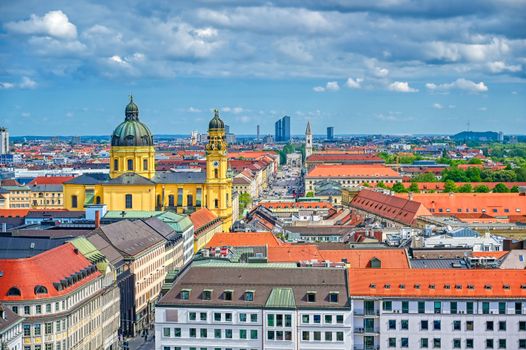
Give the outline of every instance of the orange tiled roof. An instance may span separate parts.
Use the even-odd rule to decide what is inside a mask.
[[[92,265],[71,243],[67,243],[29,258],[13,259],[0,259],[0,271],[3,271],[3,277],[1,277],[0,290],[0,300],[8,301],[15,300],[25,300],[42,299],[64,295],[76,290],[90,281],[100,276],[100,272],[97,270],[68,287],[59,291],[54,287],[53,283],[58,282]],[[7,296],[7,292],[11,287],[17,287],[20,291],[22,296]],[[47,293],[35,295],[35,285],[42,285],[47,289]]]
[[[281,246],[274,246],[268,248],[268,262],[295,262],[315,260],[322,261],[324,260],[319,251],[317,245],[302,245],[285,244]]]
[[[41,176],[34,178],[30,183],[29,181],[28,185],[44,185],[57,184],[61,184],[74,178],[73,176]]]
[[[320,253],[324,260],[334,262],[340,262],[344,259],[347,259],[351,269],[358,268],[366,268],[370,266],[371,259],[375,258],[381,261],[381,269],[409,269],[408,257],[407,257],[405,249],[348,249],[344,250],[320,250]]]
[[[502,216],[515,215],[526,213],[526,196],[516,193],[421,193],[416,193],[412,195],[412,200],[421,203],[433,213],[449,213],[453,215],[457,213],[470,213],[474,212],[481,213],[486,213],[493,216],[498,215]],[[407,198],[408,194],[397,194],[398,197]]]
[[[194,226],[194,231],[197,231],[202,227],[206,225],[216,219],[218,217],[212,212],[206,208],[202,208],[189,215],[192,222]]]
[[[264,202],[260,204],[266,208],[273,209],[296,208],[331,208],[333,207],[331,203],[327,202]]]
[[[434,190],[443,191],[445,186],[445,182],[417,182],[417,187],[418,185],[419,190]],[[491,191],[499,182],[458,182],[454,184],[458,187],[460,187],[466,184],[471,184],[473,188],[482,185],[486,185]],[[503,182],[504,185],[510,189],[515,186],[526,186],[526,182]],[[413,184],[410,182],[403,182],[404,187],[407,188]]]
[[[229,158],[242,158],[240,157],[247,159],[255,159],[266,156],[270,154],[275,154],[274,152],[256,151],[241,151],[239,152],[229,152],[228,155]]]
[[[526,288],[522,289],[520,285],[526,285],[524,270],[484,269],[450,269],[446,270],[440,269],[349,269],[349,292],[351,296],[376,296],[430,298],[438,297],[467,298],[526,298]],[[459,290],[456,285],[461,286]]]
[[[31,209],[0,209],[0,217],[25,217]]]
[[[475,257],[490,257],[498,259],[500,259],[509,253],[509,251],[500,251],[486,252],[478,251],[476,252],[472,252],[472,256]]]
[[[316,153],[311,155],[307,158],[307,162],[337,162],[354,161],[358,162],[362,161],[367,162],[384,162],[382,158],[379,157],[375,154],[360,154],[338,153]]]
[[[368,178],[393,177],[401,177],[399,173],[388,167],[380,165],[318,165],[311,170],[307,175],[307,177],[345,177]]]
[[[408,225],[412,225],[419,215],[420,216],[432,215],[421,203],[403,198],[401,198],[369,190],[362,190],[351,201],[350,206],[379,216],[391,220]]]
[[[282,245],[282,242],[273,235],[272,232],[223,232],[219,233],[216,233],[210,241],[205,247],[217,247],[228,246],[232,247],[255,246],[263,246],[274,247]]]

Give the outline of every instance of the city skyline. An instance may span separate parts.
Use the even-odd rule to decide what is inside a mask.
[[[521,1],[443,2],[381,1],[371,5],[364,1],[347,5],[333,0],[325,3],[280,1],[262,5],[250,2],[237,5],[220,2],[197,2],[173,5],[159,2],[126,6],[120,1],[102,5],[87,1],[31,3],[0,4],[1,65],[0,74],[0,100],[3,106],[0,122],[14,135],[106,135],[122,117],[128,95],[133,94],[140,109],[140,118],[150,126],[154,134],[189,134],[194,128],[203,133],[214,108],[219,108],[223,118],[235,134],[256,134],[256,124],[261,125],[261,135],[273,134],[275,121],[286,115],[291,115],[291,134],[302,135],[307,121],[311,121],[314,134],[324,135],[327,126],[335,126],[335,134],[454,134],[466,129],[468,121],[474,131],[502,131],[506,134],[525,133],[526,108],[524,74],[526,48],[525,19],[520,15],[526,8]]]

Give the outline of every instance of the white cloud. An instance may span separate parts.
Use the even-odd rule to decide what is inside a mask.
[[[353,89],[357,89],[361,88],[361,84],[363,81],[363,79],[361,78],[351,79],[353,78],[349,77],[346,82],[346,86]]]
[[[520,65],[508,65],[503,61],[496,61],[488,63],[488,66],[491,72],[496,73],[500,73],[505,71],[512,72],[518,72],[522,70],[522,66]]]
[[[318,92],[324,92],[325,90],[325,88],[321,86],[317,86],[313,88],[313,91]]]
[[[12,89],[16,88],[25,89],[32,89],[36,88],[38,84],[35,81],[28,77],[24,76],[21,80],[20,83],[4,82],[0,82],[0,89]]]
[[[13,22],[9,22],[4,25],[10,31],[24,34],[36,34],[45,35],[61,39],[75,39],[77,36],[77,30],[75,25],[69,21],[67,15],[60,10],[52,11],[47,13],[42,17],[32,14],[28,20],[24,20]]]
[[[444,107],[442,104],[438,103],[434,103],[433,106],[433,108],[438,109],[443,109]]]
[[[190,106],[186,111],[190,113],[200,113],[201,111],[200,109]]]
[[[339,85],[337,81],[330,81],[332,82],[327,82],[326,86],[326,90],[329,91],[336,91],[340,89]]]
[[[28,77],[23,77],[21,82],[19,85],[20,88],[25,89],[32,89],[36,88],[37,84],[36,82]]]
[[[313,60],[313,56],[308,50],[305,46],[304,43],[296,39],[282,39],[277,41],[274,45],[278,51],[291,58],[301,62],[308,62]]]
[[[461,78],[451,83],[438,84],[430,83],[426,83],[426,88],[433,91],[441,91],[453,89],[457,89],[470,91],[477,92],[483,92],[488,91],[488,87],[486,86],[484,82],[475,83],[475,82]]]
[[[239,114],[243,112],[246,112],[246,110],[241,107],[234,107],[224,106],[226,107],[222,107],[221,110],[223,112],[228,113],[230,112],[235,114]]]
[[[0,82],[0,89],[11,89],[15,87],[15,84],[8,82]]]
[[[495,37],[487,37],[481,36],[469,38],[476,43],[462,43],[435,41],[431,42],[424,46],[426,52],[426,56],[431,59],[438,59],[453,62],[461,61],[462,60],[472,62],[483,62],[492,59],[504,56],[510,51],[509,40]],[[483,44],[476,41],[485,41]]]
[[[388,86],[388,88],[389,90],[399,92],[416,92],[419,90],[411,87],[410,87],[408,82],[403,82],[397,81],[392,83]]]

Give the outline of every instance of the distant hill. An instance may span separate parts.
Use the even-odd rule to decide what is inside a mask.
[[[501,134],[497,132],[489,131],[483,132],[465,131],[464,131],[459,133],[452,136],[452,138],[456,141],[499,141],[499,137]]]

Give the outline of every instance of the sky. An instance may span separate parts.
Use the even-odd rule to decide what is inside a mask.
[[[273,134],[275,120],[289,114],[293,134],[303,134],[308,120],[315,134],[324,134],[327,126],[335,126],[335,134],[453,134],[466,129],[477,131],[502,131],[506,134],[526,134],[526,0],[354,0],[280,0],[269,2],[244,0],[158,1],[98,1],[19,0],[0,2],[0,125],[7,127],[12,135],[108,135],[124,117],[124,109],[131,93],[140,110],[140,119],[148,125],[154,134],[189,134],[193,129],[205,133],[213,108],[218,108],[222,117],[235,134],[255,134],[258,124],[262,134]]]

